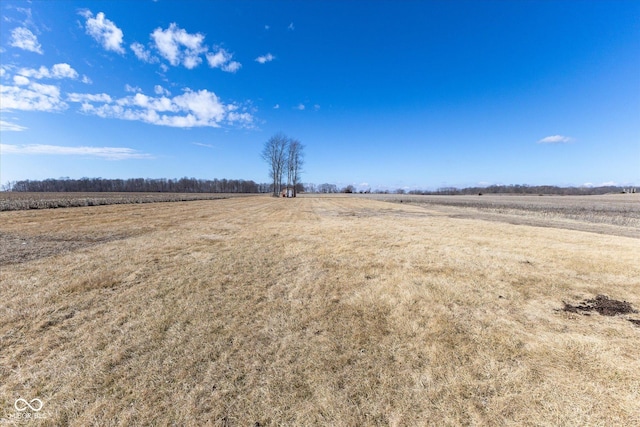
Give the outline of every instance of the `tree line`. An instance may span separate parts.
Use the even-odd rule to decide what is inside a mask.
[[[270,184],[264,183],[257,183],[251,180],[233,179],[218,179],[208,180],[184,177],[179,179],[156,179],[142,178],[120,179],[90,178],[72,179],[66,178],[38,180],[26,180],[10,182],[4,186],[4,191],[29,192],[152,192],[175,193],[267,193],[272,190]]]
[[[206,180],[193,178],[163,179],[134,178],[128,179],[83,178],[78,179],[61,178],[57,179],[11,181],[2,187],[3,191],[28,192],[155,192],[178,193],[253,193],[260,194],[271,193],[277,195],[281,194],[283,183],[278,188],[272,183],[257,183],[251,180],[231,179],[220,179]],[[470,195],[493,194],[534,194],[557,195],[598,195],[611,193],[636,192],[634,187],[607,186],[595,187],[561,187],[557,186],[497,185],[486,187],[469,187],[465,188],[443,187],[433,191],[396,189],[397,190],[377,189],[357,189],[352,185],[341,187],[328,183],[320,184],[295,182],[289,186],[296,194],[302,192],[319,194],[354,193],[431,195]]]
[[[548,185],[531,186],[525,184],[521,185],[495,185],[484,187],[469,187],[460,189],[453,187],[443,187],[433,191],[412,190],[406,193],[412,194],[427,195],[471,195],[494,194],[518,194],[549,195],[599,195],[613,193],[621,193],[627,191],[625,187],[615,186],[585,187],[564,187]],[[398,190],[404,194],[404,190]]]

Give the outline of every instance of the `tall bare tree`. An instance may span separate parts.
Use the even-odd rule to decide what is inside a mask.
[[[285,168],[287,165],[287,150],[289,143],[288,137],[284,133],[279,132],[266,141],[262,151],[261,156],[269,166],[269,174],[273,181],[273,196],[277,198],[282,188],[282,179]]]
[[[296,197],[297,193],[297,188],[300,181],[300,175],[302,171],[302,166],[304,162],[303,144],[298,139],[290,139],[288,143],[287,170],[287,187],[292,186],[293,197]]]

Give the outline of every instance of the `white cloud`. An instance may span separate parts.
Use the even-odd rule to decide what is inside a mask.
[[[234,73],[241,68],[241,64],[236,61],[231,61],[233,55],[224,49],[220,48],[215,53],[209,52],[206,54],[207,62],[211,68],[219,68],[224,71]]]
[[[318,104],[314,104],[314,110],[316,111],[320,110],[321,106]]]
[[[72,68],[69,64],[64,63],[60,63],[54,65],[51,70],[51,74],[53,78],[60,79],[64,78],[77,79],[78,75],[77,71]]]
[[[279,104],[275,104],[273,108],[275,109],[279,109],[280,107],[280,105]]]
[[[145,62],[150,63],[155,63],[159,61],[158,57],[153,56],[151,52],[145,48],[145,46],[137,42],[135,42],[130,45],[131,50],[133,51],[137,58]]]
[[[0,98],[2,98],[0,105],[0,111],[20,110],[27,111],[46,111],[50,112],[63,110],[69,107],[61,98],[60,90],[57,86],[34,83],[29,83],[27,87],[21,86],[8,86],[0,85]]]
[[[128,84],[125,84],[125,91],[131,93],[137,93],[142,92],[142,89],[140,87],[136,86],[132,86]]]
[[[227,51],[223,49],[219,49],[217,53],[207,53],[206,55],[208,63],[211,68],[219,68],[224,64],[231,59],[231,55]]]
[[[68,96],[68,101],[71,102],[81,103],[92,102],[96,102],[109,103],[113,101],[110,95],[104,93],[98,94],[89,94],[69,93]]]
[[[174,22],[165,30],[158,28],[150,35],[153,40],[156,48],[163,57],[168,60],[171,65],[176,66],[182,64],[185,68],[192,69],[199,65],[202,61],[200,54],[206,52],[207,48],[203,45],[204,35],[199,33],[191,34],[180,28]]]
[[[191,144],[198,146],[209,148],[216,148],[213,145],[209,144],[202,143],[198,142],[194,142]]]
[[[42,48],[35,35],[28,29],[24,27],[20,27],[14,29],[11,34],[11,40],[10,45],[21,49],[33,52],[40,54],[44,54]]]
[[[27,129],[27,128],[16,124],[0,120],[0,131],[23,131]]]
[[[42,66],[38,69],[29,69],[25,68],[18,71],[18,74],[27,77],[38,79],[48,78],[53,79],[61,79],[66,78],[73,79],[77,79],[80,74],[68,64],[64,63],[54,64],[49,70],[47,67]]]
[[[223,65],[221,69],[226,72],[234,73],[240,69],[242,65],[238,62],[236,61],[232,61],[227,64]]]
[[[20,75],[17,75],[13,77],[14,84],[15,84],[18,86],[24,86],[29,84],[30,82],[30,80],[29,79],[25,77]]]
[[[574,141],[574,139],[570,137],[559,135],[551,135],[553,136],[548,136],[539,140],[538,143],[545,144],[554,144],[569,143]]]
[[[106,18],[104,12],[99,12],[95,18],[91,17],[87,17],[86,28],[87,33],[100,43],[105,50],[110,50],[122,54],[126,52],[122,45],[123,43],[123,33],[121,29],[116,26],[114,22]]]
[[[169,96],[172,94],[168,90],[159,85],[155,85],[154,88],[154,92],[158,95]]]
[[[126,120],[140,121],[156,125],[185,128],[198,127],[219,127],[224,124],[245,127],[250,127],[253,122],[253,116],[246,110],[234,104],[225,104],[221,102],[215,93],[204,90],[197,91],[187,90],[182,94],[171,98],[164,96],[152,97],[141,93],[114,100],[106,95],[93,95],[73,94],[69,97],[68,101],[82,103],[81,112],[105,118],[116,118]]]
[[[4,153],[34,155],[78,155],[96,157],[111,160],[140,159],[153,158],[150,154],[142,153],[134,149],[122,147],[95,147],[83,146],[75,147],[48,145],[43,144],[21,145],[0,144],[0,150]]]
[[[614,186],[618,186],[622,185],[614,181],[607,181],[598,184],[594,184],[590,182],[584,183],[581,187],[593,188],[596,187],[605,187]]]
[[[296,109],[301,110],[299,111],[305,110],[305,105],[301,103],[299,105],[295,107]]]
[[[262,64],[273,61],[276,58],[270,53],[265,54],[267,55],[263,55],[256,58],[255,61],[256,61]]]
[[[123,40],[123,31],[115,25],[114,22],[106,18],[104,12],[99,12],[94,19],[92,11],[85,10],[79,13],[86,18],[86,32],[98,42],[100,43],[105,50],[110,50],[124,55],[125,50],[122,46]]]
[[[287,28],[289,28],[287,29],[291,31],[295,30],[295,27],[292,21]]]

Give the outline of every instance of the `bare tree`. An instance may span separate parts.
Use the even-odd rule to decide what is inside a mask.
[[[293,192],[292,196],[296,198],[298,185],[300,181],[300,175],[302,171],[302,166],[304,162],[303,144],[298,139],[290,139],[288,143],[287,170],[287,192],[291,186]]]
[[[279,132],[267,140],[261,153],[261,157],[266,161],[269,166],[269,174],[273,181],[273,196],[277,198],[282,188],[282,179],[285,168],[287,164],[287,156],[288,138],[284,133]]]

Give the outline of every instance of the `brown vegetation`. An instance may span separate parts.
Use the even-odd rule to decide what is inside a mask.
[[[633,237],[640,237],[640,194],[620,194],[577,196],[492,195],[476,196],[453,196],[383,195],[373,194],[360,197],[365,197],[399,203],[409,203],[434,209],[455,216],[498,221],[516,224],[563,228]]]
[[[123,204],[132,204],[162,202],[169,202],[224,199],[230,197],[246,196],[246,194],[192,193],[105,193],[99,192],[77,193],[72,192],[68,193],[61,192],[45,193],[13,192],[0,192],[0,211],[39,209],[61,208]]]
[[[611,234],[524,225],[475,219],[472,207],[465,216],[425,205],[417,206],[343,196],[278,199],[263,197],[232,198],[224,200],[4,212],[0,214],[0,232],[3,237],[0,276],[0,416],[9,422],[16,417],[15,399],[42,399],[41,425],[233,425],[640,425],[640,331],[626,316],[584,316],[562,310],[564,301],[584,301],[602,294],[640,306],[640,268],[637,257],[638,239]]]

